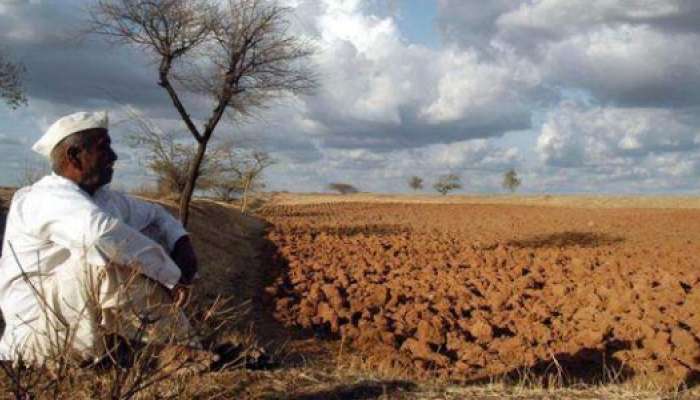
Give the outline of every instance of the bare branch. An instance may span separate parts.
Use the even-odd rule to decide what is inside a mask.
[[[160,59],[158,74],[159,79],[158,84],[167,91],[175,107],[191,133],[197,141],[202,141],[201,136],[169,78],[174,63],[194,48],[204,43],[212,32],[215,12],[216,8],[209,1],[201,0],[98,0],[90,10],[90,25],[88,32],[105,36],[112,42],[127,44],[134,44],[153,54]]]
[[[186,224],[189,203],[207,151],[209,142],[223,116],[228,114],[235,120],[240,116],[250,115],[273,100],[287,94],[305,93],[315,88],[317,80],[306,62],[313,50],[310,45],[288,33],[287,9],[267,0],[95,0],[97,4],[92,8],[90,32],[107,37],[110,41],[135,45],[155,56],[158,61],[158,84],[166,90],[180,116],[197,143],[196,149],[188,172],[189,177],[180,203],[180,217]],[[205,95],[212,100],[213,106],[201,129],[196,126],[173,83],[192,93]]]

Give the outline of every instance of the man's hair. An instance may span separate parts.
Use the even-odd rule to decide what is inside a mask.
[[[68,162],[67,150],[72,147],[76,147],[82,150],[90,146],[94,141],[97,132],[101,130],[89,129],[91,130],[80,131],[70,135],[61,140],[52,150],[50,154],[51,167],[53,172],[60,175],[64,170]]]

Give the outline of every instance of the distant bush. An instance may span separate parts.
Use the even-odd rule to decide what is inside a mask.
[[[460,177],[455,174],[449,174],[438,177],[437,182],[432,186],[436,191],[444,195],[451,191],[462,188],[461,181]]]
[[[331,183],[327,186],[329,190],[335,191],[339,193],[344,195],[347,194],[358,193],[359,191],[357,188],[352,185],[344,183]]]
[[[421,177],[415,176],[411,176],[413,177],[409,178],[408,183],[409,187],[415,191],[422,189],[423,189],[423,180]]]
[[[144,150],[145,167],[151,171],[156,177],[156,187],[157,197],[179,200],[186,186],[189,176],[189,169],[197,156],[197,149],[195,145],[182,143],[174,133],[161,130],[154,122],[144,117],[135,111],[129,110],[129,116],[134,125],[134,130],[130,132],[127,138],[130,148]],[[213,178],[218,172],[222,155],[224,151],[224,146],[217,146],[206,153],[199,167],[199,174],[196,183],[196,190],[209,190],[213,184]]]

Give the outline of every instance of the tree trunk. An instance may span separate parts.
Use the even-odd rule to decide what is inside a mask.
[[[179,211],[179,217],[184,227],[187,227],[189,216],[189,208],[196,181],[199,175],[199,170],[205,154],[208,140],[204,140],[198,144],[197,153],[189,169],[187,181],[183,192],[180,198]]]
[[[247,198],[249,186],[249,181],[246,181],[244,187],[242,202],[241,209],[241,213],[245,214],[247,205]]]

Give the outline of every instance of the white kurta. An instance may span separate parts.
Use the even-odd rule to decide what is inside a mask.
[[[70,180],[54,174],[43,178],[34,185],[20,189],[15,193],[7,218],[0,262],[0,305],[6,325],[0,344],[0,359],[11,360],[16,358],[17,350],[36,327],[43,311],[35,290],[25,277],[36,285],[80,263],[98,267],[112,263],[136,267],[139,272],[169,288],[177,284],[182,273],[169,256],[177,240],[187,233],[181,224],[160,206],[130,197],[103,187],[91,196]],[[61,282],[60,292],[74,293],[80,290],[82,282]]]

